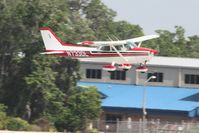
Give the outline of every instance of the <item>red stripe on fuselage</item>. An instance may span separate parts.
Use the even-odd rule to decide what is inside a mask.
[[[118,57],[119,56],[118,53],[92,53],[88,54],[90,53],[86,54],[90,57]],[[123,57],[124,56],[148,56],[148,53],[142,53],[134,52],[136,53],[129,52],[131,53],[121,53]]]
[[[88,51],[67,51],[57,50],[57,52],[62,52],[64,53],[57,53],[56,55],[56,53],[52,55],[62,56],[73,57],[83,57],[81,58],[90,57],[94,57],[92,58],[97,57],[119,57],[118,53],[114,52],[116,53],[108,53],[110,52],[104,53],[105,52],[101,53],[102,52],[95,53]],[[120,53],[124,56],[148,56],[148,53],[144,52],[140,53],[142,52],[127,52],[123,53]],[[49,50],[46,52],[56,52],[55,50]]]

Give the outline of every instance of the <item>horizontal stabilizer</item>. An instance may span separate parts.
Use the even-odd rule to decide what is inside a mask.
[[[52,51],[48,52],[42,52],[41,54],[49,55],[52,54],[62,54],[66,52],[63,51]]]

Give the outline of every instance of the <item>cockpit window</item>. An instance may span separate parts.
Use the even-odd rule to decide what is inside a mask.
[[[107,44],[108,45],[103,45],[98,47],[99,50],[104,51],[115,51],[116,48],[117,50],[120,51],[126,51],[136,47],[138,46],[136,44],[131,42],[127,42],[126,44],[121,44],[117,45],[119,44],[113,46],[116,47],[114,48],[113,48]]]
[[[124,47],[128,48],[126,49],[131,49],[137,47],[137,45],[136,44],[131,42],[126,42],[128,43],[124,44]]]

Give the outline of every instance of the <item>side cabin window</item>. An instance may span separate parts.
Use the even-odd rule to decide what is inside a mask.
[[[121,45],[116,45],[115,48],[119,51],[121,51],[123,48],[123,46]]]
[[[111,51],[110,46],[102,46],[100,49],[100,50],[105,51]]]
[[[116,48],[118,51],[127,51],[133,48],[137,47],[137,45],[136,44],[131,42],[126,42],[128,43],[122,44],[117,43],[119,44],[113,44],[115,48],[111,47],[109,44],[105,44],[101,46],[98,47],[99,50],[104,51],[115,51]]]
[[[99,49],[103,51],[115,51],[116,48],[118,51],[126,51],[126,47],[125,47],[122,45],[115,45],[115,47],[114,45],[115,49],[110,46],[101,46]]]

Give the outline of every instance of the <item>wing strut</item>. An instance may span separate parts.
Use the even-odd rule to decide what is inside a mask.
[[[108,44],[111,46],[109,47],[112,47],[123,60],[124,58],[124,61],[128,63],[128,59],[125,58],[115,47],[112,43]],[[107,35],[110,41],[114,41],[113,40]],[[119,39],[116,40],[119,41]]]
[[[117,50],[113,44],[110,44],[110,45],[117,53],[123,60],[124,58],[124,61],[128,63],[128,59],[127,59]]]
[[[139,42],[138,47],[139,48],[141,46],[142,42]]]

